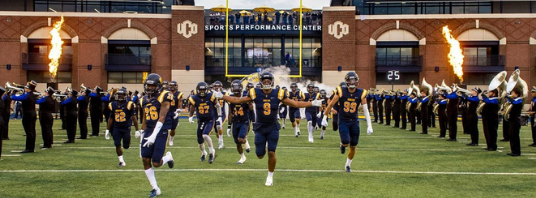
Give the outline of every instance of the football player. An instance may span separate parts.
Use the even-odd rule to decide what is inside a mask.
[[[347,156],[347,160],[345,167],[346,172],[351,172],[351,165],[359,139],[360,131],[358,117],[358,108],[361,103],[367,123],[367,134],[372,134],[373,130],[366,100],[367,91],[362,89],[357,88],[359,79],[357,74],[354,72],[348,72],[345,77],[346,87],[339,86],[335,95],[327,107],[322,123],[323,126],[327,126],[327,116],[333,106],[338,102],[340,102],[339,119],[339,132],[341,140],[341,153],[345,154],[345,149],[350,143],[350,150]]]
[[[273,186],[273,174],[276,164],[276,156],[275,152],[278,144],[280,126],[277,118],[279,103],[282,102],[287,105],[297,108],[302,108],[321,105],[321,100],[317,100],[310,102],[297,102],[288,98],[287,93],[281,89],[274,89],[274,76],[269,72],[264,72],[260,74],[261,88],[250,89],[247,95],[241,98],[228,96],[223,95],[221,92],[214,92],[215,98],[221,98],[226,101],[235,104],[239,104],[251,102],[255,102],[256,113],[256,121],[253,127],[255,134],[256,155],[259,159],[263,159],[268,149],[268,175],[265,184],[267,186]]]
[[[216,136],[218,139],[218,149],[224,149],[223,132],[222,127],[227,118],[227,115],[225,110],[225,106],[228,106],[227,102],[223,101],[224,100],[219,100],[219,105],[221,108],[221,114],[219,117],[221,121],[219,122],[217,121],[214,126],[214,129],[217,131]],[[216,91],[221,92],[226,95],[230,95],[228,93],[223,91],[222,86],[223,86],[221,82],[217,81],[213,83],[213,90]],[[216,120],[218,120],[218,117],[216,117]]]
[[[161,194],[161,191],[157,184],[154,169],[153,167],[159,167],[167,163],[169,168],[173,168],[174,164],[173,158],[171,152],[168,151],[164,157],[168,136],[168,131],[171,127],[172,123],[172,116],[168,113],[171,101],[173,100],[172,94],[165,90],[162,90],[162,81],[161,76],[155,73],[151,73],[146,78],[144,83],[145,95],[140,101],[145,116],[142,116],[142,129],[144,129],[141,151],[142,159],[146,175],[153,189],[151,191],[149,197],[154,197]]]
[[[171,101],[169,113],[172,114],[173,118],[172,126],[170,132],[170,137],[169,142],[168,142],[170,146],[173,146],[174,144],[173,140],[176,133],[176,129],[179,124],[179,113],[182,112],[182,106],[183,100],[182,102],[183,93],[179,91],[178,90],[178,85],[176,81],[171,81],[169,84],[169,90],[173,96],[173,100]]]
[[[105,139],[110,139],[110,129],[114,128],[113,129],[113,134],[112,135],[116,149],[116,153],[118,157],[119,161],[118,168],[126,166],[126,164],[123,158],[123,152],[121,148],[121,139],[123,142],[123,148],[127,150],[130,146],[131,138],[130,129],[133,122],[134,124],[138,138],[140,133],[136,116],[136,111],[135,104],[131,101],[127,101],[127,93],[126,89],[122,88],[115,93],[115,101],[109,104],[108,108],[110,109],[111,113],[109,120],[107,122],[107,129],[105,133]]]
[[[289,107],[289,119],[295,131],[295,135],[297,138],[300,134],[300,121],[301,117],[299,108]],[[304,98],[303,93],[299,90],[298,89],[297,83],[291,83],[290,87],[292,91],[288,93],[289,97],[288,98],[295,101],[300,101]]]
[[[215,156],[215,150],[213,147],[212,139],[210,138],[210,134],[214,126],[215,122],[221,123],[221,111],[218,100],[213,96],[213,92],[210,92],[208,84],[204,82],[199,82],[196,88],[195,94],[190,96],[189,101],[190,106],[189,119],[189,123],[194,123],[193,118],[193,114],[195,110],[198,122],[197,133],[197,141],[202,154],[200,160],[205,161],[207,153],[205,149],[204,143],[206,142],[209,148],[209,163],[213,163]]]
[[[243,150],[242,145],[246,143],[247,139],[246,137],[248,132],[249,124],[249,104],[245,103],[239,104],[232,104],[231,102],[229,109],[229,126],[232,126],[232,132],[235,144],[236,144],[237,150],[240,155],[240,160],[236,163],[242,164],[246,161],[246,157]],[[234,80],[231,84],[231,88],[232,96],[240,98],[242,95],[242,85],[240,80]],[[249,147],[246,148],[249,150]]]
[[[313,144],[314,139],[313,135],[317,121],[318,107],[307,107],[305,111],[306,118],[308,122],[307,124],[308,134],[308,141]],[[310,102],[316,100],[320,97],[319,93],[314,91],[314,87],[316,87],[312,84],[308,84],[307,87],[307,93],[304,94],[304,101],[306,101]]]

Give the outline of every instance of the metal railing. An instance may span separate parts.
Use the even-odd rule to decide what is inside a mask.
[[[105,58],[106,62],[106,65],[141,65],[150,66],[151,64],[151,55],[145,55],[125,54],[106,54]]]
[[[463,66],[505,66],[505,56],[503,55],[489,55],[485,56],[465,56]]]
[[[22,57],[21,55],[23,65],[24,64],[44,64],[48,65],[50,63],[50,59],[48,58],[48,54],[42,53],[22,53]],[[61,65],[72,65],[72,54],[62,54],[60,58],[59,63]]]

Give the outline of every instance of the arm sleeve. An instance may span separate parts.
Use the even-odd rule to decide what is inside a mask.
[[[13,100],[20,101],[27,100],[28,98],[27,93],[23,94],[18,96],[14,95],[11,96],[12,101]]]

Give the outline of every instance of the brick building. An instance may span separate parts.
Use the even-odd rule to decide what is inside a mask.
[[[294,14],[290,10],[260,16],[261,21],[251,18],[260,14],[247,10],[251,15],[234,12],[229,31],[229,52],[225,56],[225,17],[200,5],[176,5],[176,1],[127,2],[97,1],[64,1],[32,0],[16,2],[0,0],[0,79],[11,82],[24,83],[31,79],[39,82],[38,90],[44,89],[48,79],[48,56],[51,26],[63,14],[65,21],[61,34],[65,43],[57,80],[59,90],[69,86],[77,88],[83,83],[90,88],[98,85],[104,88],[123,86],[141,91],[143,75],[153,72],[159,73],[165,80],[178,80],[180,90],[189,91],[200,81],[211,82],[217,80],[225,82],[265,67],[285,65],[290,68],[291,75],[298,75],[301,70],[304,78],[320,81],[331,86],[337,85],[348,71],[356,71],[360,77],[360,86],[390,88],[392,83],[387,80],[388,71],[399,71],[400,80],[392,82],[396,88],[406,88],[411,80],[419,82],[424,76],[430,84],[440,83],[444,78],[447,84],[459,82],[447,60],[448,48],[440,29],[447,24],[454,35],[461,43],[464,50],[464,83],[469,86],[480,85],[485,87],[496,73],[505,70],[511,73],[517,66],[521,71],[522,76],[531,86],[536,80],[536,14],[532,13],[536,3],[529,1],[461,1],[457,2],[443,1],[377,1],[355,0],[348,6],[338,6],[338,1],[332,1],[331,6],[304,15],[303,41],[301,63],[299,57],[299,44],[298,17],[282,19],[283,12],[287,15]],[[287,52],[293,56],[287,59]]]

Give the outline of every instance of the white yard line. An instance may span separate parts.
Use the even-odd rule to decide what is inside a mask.
[[[441,175],[509,175],[507,176],[515,175],[532,176],[536,176],[536,173],[528,173],[506,172],[447,172],[425,171],[405,171],[383,170],[352,170],[352,172],[357,173],[375,173],[398,174],[418,174]],[[86,173],[105,172],[142,172],[142,169],[122,169],[120,170],[0,170],[0,173],[81,173],[88,172]],[[157,171],[170,172],[228,172],[232,171],[243,172],[265,172],[267,169],[167,169],[165,170],[159,170]],[[278,172],[308,172],[329,173],[346,172],[343,170],[323,170],[281,169],[277,169]]]

